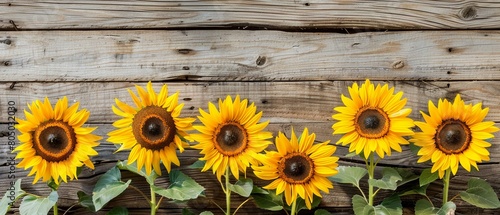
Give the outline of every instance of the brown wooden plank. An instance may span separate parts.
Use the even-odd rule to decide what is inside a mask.
[[[170,94],[174,92],[180,92],[179,100],[184,103],[183,116],[196,117],[199,113],[197,109],[201,108],[206,110],[209,102],[216,102],[220,98],[224,98],[228,95],[234,96],[238,94],[256,104],[258,110],[263,111],[263,119],[273,122],[332,122],[331,116],[334,112],[333,108],[344,104],[340,101],[340,94],[348,94],[347,89],[352,85],[353,81],[311,81],[309,82],[167,82]],[[126,89],[130,88],[134,90],[134,85],[146,86],[146,82],[84,82],[80,83],[70,82],[55,82],[51,83],[29,82],[16,83],[14,88],[10,89],[11,83],[0,83],[0,122],[8,123],[8,102],[13,101],[18,111],[16,117],[24,117],[23,109],[27,108],[26,104],[38,99],[42,99],[47,96],[55,103],[56,99],[67,95],[70,103],[80,101],[80,108],[85,108],[91,112],[89,123],[110,123],[120,118],[110,111],[116,97],[132,105],[132,101]],[[490,108],[487,120],[500,121],[499,86],[498,81],[474,81],[438,82],[416,81],[398,81],[380,82],[374,81],[375,85],[388,83],[390,87],[395,87],[396,91],[404,91],[404,97],[408,98],[407,107],[412,108],[411,118],[422,120],[419,110],[427,111],[427,106],[429,99],[435,103],[440,98],[453,99],[457,93],[461,94],[463,99],[468,103],[481,103]],[[158,92],[163,83],[155,82],[153,86]]]
[[[0,28],[9,29],[13,28],[9,21],[13,20],[19,29],[38,29],[129,28],[219,27],[236,26],[264,26],[270,28],[288,28],[292,27],[313,28],[351,28],[360,29],[373,28],[396,29],[490,29],[500,27],[500,2],[488,0],[476,1],[450,1],[412,0],[403,2],[386,0],[376,1],[316,0],[280,1],[266,0],[250,1],[238,0],[216,1],[124,1],[118,2],[109,0],[103,1],[72,1],[68,0],[60,1],[36,1],[22,0],[20,1],[4,1],[0,6]]]
[[[288,123],[269,123],[271,124],[265,129],[272,132],[275,137],[279,132],[283,132],[286,136],[290,136],[292,127],[298,133],[302,132],[304,127],[308,128],[310,132],[316,133],[316,142],[330,141],[333,145],[342,135],[332,135],[331,122],[292,122]],[[93,157],[93,161],[99,163],[106,163],[113,162],[117,160],[126,160],[128,157],[128,153],[115,153],[117,148],[111,143],[105,141],[108,137],[107,133],[115,129],[111,124],[93,124],[99,128],[94,133],[104,138],[98,148],[99,156]],[[403,146],[403,153],[398,153],[394,152],[391,156],[384,159],[379,162],[380,166],[402,167],[409,168],[422,168],[429,167],[428,163],[420,164],[416,163],[418,157],[412,152],[408,146]],[[7,137],[0,137],[0,165],[4,165],[8,163],[10,158],[15,155],[11,154],[12,148],[16,146],[10,147]],[[492,140],[492,146],[489,148],[491,161],[479,165],[489,165],[500,164],[500,140],[497,138]],[[343,161],[355,164],[363,163],[365,161],[358,157],[345,157],[348,153],[348,146],[337,145],[337,149],[335,153]],[[188,150],[181,156],[195,158],[199,157],[199,153],[195,150]],[[0,124],[0,131],[5,131],[8,125]],[[274,149],[274,146],[270,146],[270,149]]]
[[[319,33],[297,33],[273,31],[226,31],[222,30],[188,31],[137,31],[41,31],[19,32],[14,31],[0,32],[0,73],[3,81],[41,81],[45,82],[64,81],[159,81],[170,80],[245,81],[288,81],[311,80],[361,80],[368,78],[379,80],[500,80],[500,31],[457,31],[452,33],[444,31],[388,32],[377,32],[353,34]]]

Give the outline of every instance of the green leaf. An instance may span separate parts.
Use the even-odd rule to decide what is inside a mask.
[[[137,165],[136,162],[133,163],[129,165],[127,165],[127,161],[120,161],[117,163],[117,167],[122,170],[126,170],[132,172],[141,176],[145,178],[147,182],[151,185],[154,185],[154,181],[160,176],[154,171],[152,171],[151,174],[147,175],[144,167],[140,170],[137,169]]]
[[[396,170],[398,173],[402,178],[402,180],[397,183],[397,185],[398,187],[405,184],[413,181],[419,179],[419,176],[413,173],[413,172],[406,169],[400,168],[396,168]]]
[[[283,199],[282,195],[276,195],[275,192],[268,192],[268,194],[252,194],[252,199],[253,197],[254,201],[258,208],[259,208],[272,211],[278,211],[283,210]]]
[[[204,211],[199,214],[201,215],[215,215],[210,211]]]
[[[10,205],[11,201],[13,203],[17,201],[20,197],[26,194],[21,188],[21,179],[18,179],[13,185],[10,181],[10,186],[0,201],[0,215],[5,215],[12,205]]]
[[[128,215],[128,211],[127,208],[120,206],[116,207],[115,207],[106,214],[108,215]]]
[[[359,187],[359,183],[360,179],[364,177],[367,173],[367,170],[363,168],[357,167],[353,167],[341,166],[339,167],[338,168],[338,172],[339,173],[334,176],[329,177],[329,179],[338,183],[345,183],[355,185],[353,186]]]
[[[382,172],[383,176],[382,179],[370,179],[368,180],[369,184],[382,189],[396,190],[397,186],[397,182],[402,180],[402,178],[396,170],[392,168],[384,168]]]
[[[365,206],[369,206],[367,201],[362,196],[355,194],[352,198],[353,209],[355,214],[358,215],[364,215],[368,213],[365,213]],[[367,212],[371,209],[368,208],[366,212]]]
[[[417,201],[415,205],[415,215],[435,215],[439,209],[433,207],[432,203],[430,202],[426,199],[421,199]]]
[[[315,210],[314,215],[331,215],[331,213],[324,209],[317,209],[319,210]]]
[[[170,182],[170,186],[166,189],[160,187],[152,186],[154,192],[162,196],[166,197],[170,199],[179,201],[183,201],[191,199],[195,199],[206,189],[200,185],[191,178],[178,170],[172,170],[169,175]]]
[[[237,181],[233,186],[233,184],[229,184],[229,189],[234,192],[244,197],[249,197],[253,189],[253,183],[252,179],[248,178],[241,178],[241,179]]]
[[[189,166],[188,167],[188,168],[195,169],[201,169],[205,166],[206,162],[207,161],[198,160],[196,161],[192,164]]]
[[[28,195],[24,197],[19,208],[20,214],[23,215],[45,214],[47,214],[52,208],[56,203],[58,199],[58,195],[56,191],[52,191],[49,195],[48,197],[37,197],[33,195]]]
[[[468,190],[460,192],[460,197],[465,201],[473,205],[481,208],[490,209],[500,208],[500,202],[497,195],[489,184],[484,180],[477,178],[471,178],[468,182]]]
[[[445,204],[440,208],[436,208],[426,199],[421,199],[416,202],[415,209],[415,215],[442,215],[455,214],[453,213],[448,213],[451,211],[455,212],[456,208],[456,205],[452,202],[448,202]]]
[[[269,192],[255,185],[254,184],[251,194],[269,194]]]
[[[438,173],[437,171],[433,173],[431,173],[431,169],[429,168],[425,169],[424,169],[420,175],[419,180],[420,186],[423,186],[429,184],[433,182],[439,178]]]
[[[445,203],[437,212],[437,215],[444,215],[455,214],[456,206],[453,202],[449,202]]]
[[[87,208],[93,212],[96,212],[95,207],[92,201],[92,196],[90,195],[88,195],[82,191],[78,191],[77,194],[79,202],[80,205]]]
[[[409,190],[399,195],[401,196],[412,195],[416,195],[414,194],[418,195],[427,196],[426,193],[426,189],[428,188],[429,184],[428,184],[424,185],[425,186],[414,188],[416,189]]]
[[[400,198],[396,194],[388,198],[384,199],[381,205],[373,206],[368,205],[368,204],[364,198],[358,195],[352,197],[353,208],[356,215],[402,215],[402,207]]]
[[[183,208],[182,211],[182,215],[197,215],[195,213],[191,211],[187,208]]]
[[[97,182],[93,190],[92,201],[95,207],[95,211],[99,210],[106,204],[111,200],[119,195],[128,187],[132,180],[128,180],[126,183],[121,181],[121,174],[119,169],[116,166],[104,173]]]
[[[375,206],[375,214],[378,215],[384,215],[382,214],[389,215],[401,215],[402,213],[402,206],[400,197],[397,195],[393,195],[391,196],[386,198],[382,201],[381,205]]]

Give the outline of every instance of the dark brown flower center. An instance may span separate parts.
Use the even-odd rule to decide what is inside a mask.
[[[160,107],[156,106],[149,106],[140,110],[134,117],[132,125],[133,131],[134,136],[138,142],[142,146],[148,149],[155,150],[159,150],[167,146],[172,143],[176,134],[176,129],[174,120],[171,115],[171,113]]]
[[[435,136],[435,142],[437,147],[443,152],[447,154],[455,154],[460,153],[467,149],[471,141],[471,132],[468,126],[463,122],[459,120],[449,119],[451,120],[446,120],[442,122],[442,124],[438,126]]]
[[[291,184],[302,184],[306,183],[311,179],[314,174],[314,164],[312,160],[308,156],[303,153],[297,153],[291,153],[282,158],[279,163],[278,167],[278,171],[281,178],[287,182]]]
[[[355,126],[356,130],[360,136],[367,138],[373,138],[373,139],[382,137],[386,135],[389,131],[389,124],[390,124],[388,115],[382,110],[378,108],[372,107],[365,107],[360,109],[356,115],[355,120]]]
[[[33,133],[33,146],[35,150],[37,155],[41,156],[45,160],[55,162],[66,160],[70,156],[74,150],[77,142],[76,137],[74,130],[70,125],[62,121],[50,120],[40,124]]]
[[[225,124],[221,125],[215,130],[214,137],[214,141],[216,149],[221,153],[227,156],[233,156],[241,153],[247,147],[248,135],[245,130],[241,125],[237,123],[230,122]]]

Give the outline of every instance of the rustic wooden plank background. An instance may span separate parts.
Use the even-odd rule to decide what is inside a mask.
[[[417,110],[425,110],[428,100],[436,101],[440,98],[452,98],[459,92],[467,102],[482,102],[491,109],[488,118],[500,124],[500,2],[487,0],[441,1],[421,0],[400,1],[302,0],[274,1],[270,0],[154,1],[46,1],[8,0],[0,4],[0,132],[7,130],[8,102],[14,101],[18,110],[16,117],[24,117],[22,111],[27,103],[47,96],[53,100],[66,95],[72,101],[80,101],[82,107],[92,111],[88,124],[99,127],[97,134],[104,136],[112,129],[111,123],[118,118],[110,112],[114,97],[130,101],[125,89],[152,80],[157,90],[163,83],[168,83],[170,92],[179,91],[181,101],[185,103],[183,116],[197,116],[199,107],[206,109],[208,100],[213,102],[228,95],[238,94],[257,104],[258,109],[264,111],[263,119],[272,121],[268,129],[276,134],[279,130],[289,134],[292,127],[298,130],[306,126],[316,133],[319,141],[331,140],[335,142],[340,137],[331,135],[333,107],[341,105],[340,96],[354,82],[370,78],[379,83],[387,83],[405,92],[409,107],[413,108],[412,118],[422,120]],[[96,170],[85,170],[79,180],[60,186],[60,208],[68,208],[77,201],[75,190],[83,190],[89,193],[97,179],[118,160],[126,159],[127,153],[113,154],[115,146],[103,140],[94,159]],[[452,196],[465,188],[468,177],[475,176],[486,178],[500,196],[500,140],[494,138],[491,150],[491,161],[480,165],[480,171],[470,173],[460,170],[451,187]],[[224,199],[213,175],[186,168],[199,157],[197,150],[188,150],[181,155],[182,170],[207,188],[207,196],[222,205]],[[335,185],[335,189],[322,200],[321,207],[338,214],[352,214],[350,197],[358,191],[349,186]],[[403,167],[418,173],[429,164],[416,164],[417,157],[405,146],[403,151],[381,161],[380,166]],[[148,205],[133,189],[110,203],[105,211],[124,202],[133,214],[149,214]],[[207,199],[201,198],[184,204],[164,202],[160,213],[179,214],[185,206],[198,211],[209,210],[219,212]],[[6,136],[0,135],[0,187],[6,187],[11,180],[6,177],[10,167],[7,162],[11,155]],[[458,214],[499,214],[500,210],[480,210],[458,200]],[[362,165],[360,158],[346,158],[347,148],[339,146],[336,154],[341,157],[340,165]],[[23,182],[23,187],[32,192],[47,195],[48,191],[43,184],[30,185],[30,178]],[[134,179],[133,185],[148,191],[146,182],[132,174],[123,171],[124,177]],[[440,183],[435,183],[428,189],[432,199],[440,201]],[[411,214],[416,197],[404,197],[405,214]],[[240,212],[244,214],[269,213],[255,208],[254,204],[247,204]],[[84,209],[76,207],[70,211],[74,214],[87,213]],[[18,169],[15,177],[23,177],[29,172]],[[233,206],[244,200],[236,197]],[[163,176],[158,183],[169,183]],[[261,186],[266,182],[256,180]]]

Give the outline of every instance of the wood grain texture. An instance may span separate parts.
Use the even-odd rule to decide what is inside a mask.
[[[219,98],[224,98],[228,95],[234,96],[238,94],[243,98],[255,103],[259,111],[264,111],[263,119],[276,123],[281,122],[330,122],[334,107],[343,105],[340,98],[341,94],[348,95],[348,87],[352,85],[353,81],[304,81],[300,82],[154,82],[153,87],[157,92],[166,83],[169,87],[169,93],[179,92],[179,100],[185,104],[182,112],[185,117],[196,117],[199,113],[197,109],[201,108],[206,110],[209,102],[217,102]],[[16,83],[12,90],[9,86],[13,84],[8,83],[0,83],[0,122],[8,123],[8,102],[13,101],[16,105],[18,117],[24,117],[22,110],[27,108],[26,104],[38,99],[49,98],[55,103],[56,99],[67,96],[70,102],[80,102],[80,107],[91,111],[89,123],[111,123],[119,118],[111,110],[115,97],[132,105],[132,101],[126,89],[129,88],[133,89],[135,84],[145,87],[146,82],[52,82],[48,83],[34,82],[26,82]],[[427,111],[428,100],[432,100],[436,104],[439,98],[453,99],[458,92],[467,103],[475,103],[482,102],[483,106],[490,108],[487,120],[500,122],[500,111],[499,96],[500,86],[497,81],[459,81],[447,82],[407,81],[394,81],[382,82],[374,81],[375,84],[387,84],[396,90],[404,92],[404,97],[408,99],[407,107],[412,108],[411,118],[422,121],[419,110]]]
[[[288,28],[292,27],[313,28],[354,28],[354,30],[370,28],[397,29],[490,29],[500,28],[500,2],[491,0],[469,1],[471,0],[455,1],[412,0],[408,1],[383,0],[379,1],[325,0],[306,0],[284,1],[262,0],[251,1],[239,0],[222,0],[204,1],[199,0],[161,1],[97,1],[93,0],[73,1],[69,0],[57,1],[50,1],[8,0],[0,3],[0,28],[12,29],[12,24],[8,21],[13,20],[20,29],[47,29],[118,28],[122,29],[139,28],[218,27],[239,26],[243,28],[247,26],[263,26],[269,28]]]
[[[257,103],[258,109],[264,111],[264,120],[272,120],[268,130],[275,133],[282,131],[289,136],[292,126],[298,131],[305,127],[318,134],[317,141],[338,140],[339,136],[331,136],[331,117],[333,107],[340,104],[339,98],[340,93],[346,93],[347,86],[352,85],[351,81],[337,81],[333,82],[323,81],[297,82],[168,82],[170,92],[179,91],[181,94],[180,101],[186,103],[183,116],[195,117],[198,113],[197,108],[205,108],[207,101],[214,101],[228,94],[239,94]],[[97,126],[96,134],[106,137],[107,133],[113,129],[111,122],[119,118],[109,110],[115,96],[130,103],[125,88],[133,87],[133,83],[123,82],[69,82],[51,83],[23,82],[15,85],[14,89],[9,89],[10,83],[3,83],[0,88],[1,111],[0,118],[4,120],[0,127],[0,131],[8,130],[6,106],[4,101],[15,101],[18,109],[16,116],[24,117],[21,111],[25,103],[47,96],[54,100],[66,95],[72,100],[79,100],[82,108],[88,108],[91,112],[89,126]],[[416,109],[425,109],[429,99],[435,101],[440,97],[452,98],[457,93],[461,93],[467,102],[482,102],[491,108],[488,120],[500,121],[500,108],[498,102],[498,85],[496,81],[460,82],[389,81],[390,85],[404,91],[409,100],[408,106],[414,109],[412,117],[420,120]],[[99,177],[119,160],[127,160],[128,152],[114,153],[116,147],[103,140],[98,148],[99,154],[93,160],[96,164],[96,169],[92,171],[87,170],[80,176],[80,180],[61,186],[60,208],[67,208],[76,201],[76,190],[85,190],[88,194]],[[460,191],[466,189],[467,180],[473,176],[487,179],[496,191],[500,190],[500,174],[497,170],[500,166],[500,142],[494,138],[491,149],[491,162],[480,164],[480,171],[469,173],[461,169],[453,179],[450,196],[456,194]],[[202,173],[186,167],[199,158],[199,151],[187,150],[180,155],[182,171],[194,178],[207,189],[207,196],[221,205],[225,202],[215,177],[210,173]],[[334,191],[324,197],[321,207],[343,214],[350,214],[350,198],[358,191],[351,186],[337,184]],[[430,164],[416,164],[417,157],[405,146],[402,153],[396,153],[380,162],[377,171],[379,175],[381,168],[387,166],[407,168],[417,173]],[[178,214],[183,207],[192,208],[199,212],[206,210],[217,211],[216,207],[206,199],[201,198],[184,204],[176,204],[168,201],[161,205],[164,211]],[[127,206],[139,214],[145,213],[148,205],[131,189],[109,204],[107,209],[127,202]],[[8,161],[11,156],[6,136],[0,139],[0,172],[7,173],[10,167]],[[357,157],[350,158],[346,157],[348,149],[338,145],[336,155],[341,158],[340,165],[359,166],[363,165],[362,160]],[[47,195],[48,191],[43,183],[31,185],[29,178],[22,183],[26,189],[41,195]],[[134,180],[133,185],[142,190],[148,191],[148,186],[144,180],[132,174],[124,172],[124,178]],[[441,197],[441,185],[437,181],[429,189],[430,197],[437,202]],[[458,208],[458,214],[471,214],[472,207],[463,201],[456,201]],[[242,215],[254,212],[268,215],[269,211],[253,210],[254,204],[249,204],[244,207]],[[402,200],[410,212],[417,197],[409,195]],[[0,178],[0,187],[5,187],[10,181],[5,176]],[[16,169],[16,177],[24,177],[29,171]],[[498,210],[483,211],[474,209],[479,214],[497,214]],[[235,197],[232,204],[235,208],[244,198]],[[158,184],[166,185],[167,179],[163,177],[158,180]],[[154,88],[158,90],[162,83],[154,82]],[[81,208],[74,208],[75,213],[86,212]],[[257,184],[262,185],[266,183],[255,178]],[[144,81],[135,83],[145,85]],[[390,195],[386,191],[382,196]]]
[[[444,31],[375,32],[354,34],[282,32],[278,31],[232,31],[224,30],[186,31],[135,30],[131,31],[40,31],[20,32],[12,31],[0,32],[0,73],[4,82],[35,81],[51,82],[58,81],[159,81],[170,80],[213,81],[293,81],[316,80],[362,80],[366,78],[380,80],[500,80],[500,31],[456,31],[452,33]]]

